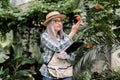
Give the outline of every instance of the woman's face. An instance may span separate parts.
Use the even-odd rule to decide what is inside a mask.
[[[63,25],[62,21],[63,22],[61,19],[61,18],[55,18],[51,21],[53,21],[53,26],[56,33],[58,33],[58,31],[60,31],[62,29]]]

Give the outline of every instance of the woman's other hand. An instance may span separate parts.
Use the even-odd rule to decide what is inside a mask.
[[[58,58],[61,59],[70,59],[70,54],[69,56],[66,52],[62,51],[63,52],[58,53]]]

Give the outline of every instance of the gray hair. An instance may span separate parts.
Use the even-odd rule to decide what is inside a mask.
[[[46,31],[50,36],[52,38],[53,38],[54,41],[57,41],[57,36],[55,32],[54,28],[52,24],[53,24],[52,21],[52,20],[47,24]],[[63,31],[63,27],[59,32],[59,34],[57,34],[61,37],[60,38],[64,39],[65,36],[67,36]]]

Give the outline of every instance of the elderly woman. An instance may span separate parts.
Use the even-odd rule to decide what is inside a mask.
[[[63,21],[66,17],[65,15],[61,14],[57,11],[53,11],[49,13],[46,16],[46,20],[44,22],[45,27],[46,25],[46,30],[41,35],[41,40],[43,51],[44,49],[43,58],[44,64],[41,66],[40,71],[43,76],[43,80],[72,80],[72,76],[73,76],[71,72],[72,72],[72,67],[70,66],[72,66],[71,62],[74,60],[75,56],[75,54],[73,53],[68,54],[65,52],[64,51],[65,48],[70,45],[73,41],[72,42],[72,38],[76,33],[77,32],[79,25],[80,27],[80,21],[79,21],[75,24],[72,26],[71,32],[67,35],[68,34],[64,33],[63,28]],[[58,68],[56,68],[58,64],[56,64],[60,62],[59,61],[61,61],[61,60],[65,60],[67,63],[67,65],[71,65],[63,69],[65,69],[69,71],[69,72],[63,70],[63,72],[60,72]],[[51,72],[48,68],[49,68],[48,65],[51,60],[52,60],[53,56],[56,52],[57,54],[57,58],[55,58],[60,60],[58,60],[57,60],[58,62],[56,63],[53,63],[51,64],[56,66],[55,68],[51,68]],[[53,71],[56,73],[52,74],[52,72]],[[55,61],[56,61],[56,60],[53,60]],[[68,73],[65,73],[66,72]]]

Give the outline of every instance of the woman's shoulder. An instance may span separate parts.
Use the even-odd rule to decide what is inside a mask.
[[[43,32],[41,35],[41,37],[48,37],[48,33],[47,32]]]
[[[47,32],[43,32],[41,35],[41,40],[51,41],[52,39],[48,33]]]

